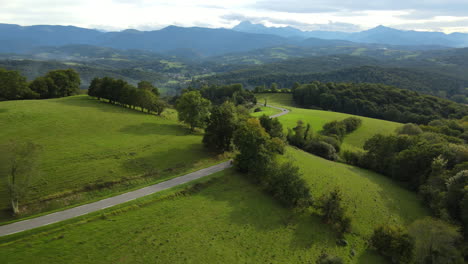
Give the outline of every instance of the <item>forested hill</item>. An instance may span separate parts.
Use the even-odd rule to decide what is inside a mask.
[[[426,124],[431,121],[436,119],[461,118],[468,115],[468,106],[462,104],[458,104],[451,101],[406,90],[380,84],[327,83],[313,82],[296,87],[292,90],[295,103],[301,106],[311,108],[318,108],[387,120],[405,123],[411,123]]]
[[[246,86],[253,87],[260,85],[264,85],[268,86],[274,83],[278,84],[279,88],[291,88],[295,82],[304,83],[309,83],[313,81],[328,82],[378,83],[394,86],[401,88],[450,99],[460,102],[464,102],[468,85],[468,81],[436,73],[413,69],[403,68],[386,68],[374,66],[361,66],[323,73],[303,73],[299,74],[289,73],[283,73],[280,68],[278,73],[265,74],[260,72],[246,70],[217,75],[206,79],[208,82],[223,83],[241,83]]]

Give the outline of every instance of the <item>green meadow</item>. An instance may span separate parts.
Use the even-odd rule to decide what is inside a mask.
[[[324,124],[334,120],[342,120],[349,117],[354,116],[363,120],[362,126],[355,131],[345,137],[342,147],[342,149],[354,150],[362,148],[366,140],[376,134],[390,134],[395,132],[395,131],[401,124],[394,122],[358,116],[342,113],[327,111],[306,109],[295,107],[291,94],[257,94],[257,99],[259,103],[264,103],[266,98],[268,104],[272,105],[285,107],[291,111],[289,114],[279,117],[279,119],[283,125],[284,128],[291,128],[295,127],[298,120],[300,120],[311,125],[315,132],[317,132],[321,130]]]
[[[0,254],[7,263],[147,263],[313,263],[322,252],[343,257],[346,263],[387,263],[367,247],[367,241],[374,227],[384,223],[407,224],[428,214],[414,194],[405,190],[383,176],[351,166],[331,162],[289,147],[285,158],[292,159],[301,168],[315,198],[337,186],[342,188],[347,209],[352,219],[352,232],[345,237],[349,245],[343,248],[336,244],[337,236],[313,211],[295,212],[280,205],[232,168],[203,179],[201,185],[182,194],[179,187],[166,192],[137,200],[117,209],[112,209],[64,224],[58,224],[53,227],[0,239]],[[351,251],[356,254],[352,258]]]
[[[190,134],[188,129],[178,122],[176,111],[169,109],[160,117],[98,101],[87,96],[76,96],[58,99],[13,101],[0,102],[0,146],[12,140],[33,142],[41,146],[38,164],[37,173],[31,184],[31,191],[23,204],[29,205],[25,209],[26,214],[32,214],[64,207],[68,205],[91,200],[140,186],[164,180],[214,164],[220,160],[204,149],[201,143],[202,134]],[[6,209],[9,205],[5,183],[0,182],[0,207],[2,211],[1,220],[8,220],[10,216]]]

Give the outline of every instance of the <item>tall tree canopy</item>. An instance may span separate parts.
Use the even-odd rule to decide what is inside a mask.
[[[176,107],[178,114],[179,120],[189,125],[192,131],[197,127],[204,128],[208,120],[210,114],[210,110],[211,102],[207,99],[203,98],[199,91],[190,91],[181,95],[181,97],[177,100]]]

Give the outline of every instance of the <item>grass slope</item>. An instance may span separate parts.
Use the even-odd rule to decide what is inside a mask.
[[[316,216],[311,216],[312,212],[296,213],[282,207],[239,174],[232,169],[221,172],[214,176],[214,181],[192,194],[158,199],[151,197],[154,201],[138,207],[142,200],[130,203],[128,207],[136,210],[118,210],[115,214],[109,213],[105,216],[83,221],[35,235],[19,235],[14,239],[0,238],[0,254],[7,263],[143,263],[315,263],[316,258],[323,252],[343,257],[346,263],[386,263],[373,252],[366,250],[366,241],[375,226],[382,223],[397,223],[406,224],[427,214],[419,203],[416,195],[399,187],[383,176],[350,166],[331,162],[289,147],[287,153],[301,168],[316,197],[337,185],[343,188],[346,204],[353,218],[353,233],[346,236],[350,244],[347,248],[336,246],[336,234]],[[355,250],[357,256],[350,258],[351,248]]]
[[[295,127],[298,120],[300,120],[311,125],[315,132],[321,130],[324,124],[334,120],[341,120],[354,115],[328,111],[306,109],[294,107],[294,103],[291,94],[257,94],[257,101],[263,103],[266,98],[269,105],[282,106],[291,110],[289,114],[279,117],[280,120],[285,128],[291,128]],[[395,131],[401,124],[394,122],[358,116],[363,121],[362,126],[355,131],[345,137],[342,147],[342,149],[361,149],[363,146],[366,140],[376,134],[390,134],[395,132]]]
[[[77,191],[73,196],[74,201],[84,201],[110,194],[116,191],[101,187],[113,186],[119,191],[161,180],[204,167],[216,162],[212,155],[206,152],[201,143],[201,135],[192,134],[176,121],[176,113],[172,110],[166,111],[161,118],[101,102],[86,96],[77,96],[60,99],[0,102],[0,145],[11,140],[30,140],[42,146],[39,163],[39,175],[32,183],[32,192],[26,202],[59,197]],[[8,208],[7,196],[5,182],[0,182],[0,209]],[[40,203],[48,208],[38,208],[42,211],[62,207],[71,201]],[[96,192],[85,192],[100,189]],[[41,207],[36,203],[33,207]],[[4,213],[3,218],[9,217]]]

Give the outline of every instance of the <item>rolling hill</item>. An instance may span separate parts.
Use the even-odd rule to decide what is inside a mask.
[[[201,142],[202,135],[191,133],[176,121],[176,114],[174,110],[168,110],[160,117],[104,103],[86,96],[76,96],[57,99],[14,101],[0,102],[0,146],[12,140],[21,141],[30,140],[41,146],[37,177],[32,182],[32,191],[24,203],[28,204],[25,213],[29,214],[61,208],[70,204],[84,202],[139,186],[168,179],[184,173],[206,167],[219,160],[204,149]],[[5,220],[12,216],[4,211],[9,207],[6,187],[3,182],[0,186],[0,220]]]
[[[53,227],[49,227],[42,232],[30,232],[29,236],[19,234],[11,238],[0,238],[0,253],[10,263],[27,263],[33,260],[41,262],[46,259],[48,263],[98,263],[105,262],[138,263],[156,262],[167,263],[183,263],[189,260],[198,263],[221,262],[225,263],[256,262],[288,263],[313,262],[324,252],[342,257],[348,263],[387,263],[383,259],[366,249],[367,240],[375,227],[383,223],[407,224],[427,215],[416,195],[402,188],[383,176],[347,165],[334,163],[288,147],[287,154],[299,166],[315,197],[319,196],[337,186],[343,187],[347,207],[353,220],[352,233],[346,236],[350,246],[341,247],[336,244],[337,237],[332,230],[310,211],[300,213],[285,209],[232,169],[218,173],[183,191],[179,188],[132,202],[124,206]],[[73,254],[77,249],[87,254]],[[25,250],[33,245],[34,250]]]

